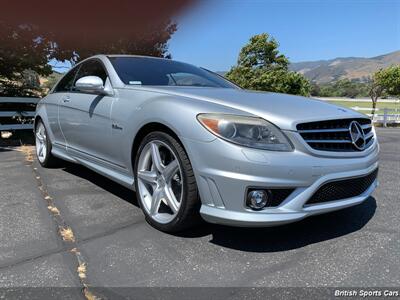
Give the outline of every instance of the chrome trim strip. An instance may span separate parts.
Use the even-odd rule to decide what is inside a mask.
[[[323,139],[319,140],[304,140],[308,143],[353,143],[349,140],[326,140]]]
[[[347,128],[336,128],[332,129],[320,129],[302,130],[298,130],[299,133],[315,133],[332,132],[347,132],[350,130]]]
[[[350,130],[347,128],[335,128],[331,129],[320,129],[302,130],[298,130],[299,133],[316,133],[333,132],[347,132]],[[365,125],[361,125],[362,129],[368,129],[372,127],[371,124],[367,124]]]

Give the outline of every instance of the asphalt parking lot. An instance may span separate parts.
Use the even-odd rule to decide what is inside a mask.
[[[206,224],[180,235],[170,235],[155,230],[146,223],[135,198],[134,193],[83,167],[69,164],[62,168],[42,169],[35,160],[31,161],[28,148],[18,151],[5,148],[0,149],[0,287],[7,288],[22,287],[78,287],[70,290],[70,298],[83,297],[83,288],[104,287],[103,293],[116,296],[122,292],[115,287],[324,287],[400,287],[400,129],[377,129],[381,146],[380,185],[373,195],[360,205],[330,214],[313,217],[300,222],[280,227],[257,229],[235,228]]]

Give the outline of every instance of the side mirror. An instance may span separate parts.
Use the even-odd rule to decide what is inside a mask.
[[[76,81],[75,86],[76,89],[83,92],[94,93],[98,94],[109,95],[110,93],[105,88],[103,84],[103,81],[100,77],[96,76],[85,76]]]

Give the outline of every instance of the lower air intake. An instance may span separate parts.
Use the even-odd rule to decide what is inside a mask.
[[[365,176],[342,180],[337,181],[329,182],[321,186],[306,203],[305,205],[315,204],[344,199],[355,197],[360,195],[366,191],[373,183],[376,179],[378,174],[378,169]]]

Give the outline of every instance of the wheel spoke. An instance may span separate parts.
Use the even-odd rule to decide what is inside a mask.
[[[138,175],[139,179],[140,179],[146,183],[151,184],[155,184],[157,181],[157,174],[155,172],[149,171],[145,171],[145,170],[143,171],[138,171]]]
[[[39,147],[39,151],[38,156],[43,156],[43,148],[44,148],[43,144],[40,144]]]
[[[174,214],[176,214],[177,213],[179,209],[179,205],[175,197],[175,196],[168,186],[167,185],[164,189],[165,196],[166,196],[165,200],[166,200],[168,205]]]
[[[159,149],[157,144],[153,142],[152,144],[151,142],[151,155],[153,163],[155,167],[159,172],[163,172],[164,168],[161,158]]]
[[[182,170],[178,159],[173,150],[167,143],[157,139],[153,139],[146,144],[139,156],[136,174],[138,188],[141,204],[147,216],[159,223],[166,224],[175,218],[181,208],[181,204],[183,195],[182,176]]]
[[[167,182],[169,182],[179,169],[178,161],[176,159],[169,163],[164,170],[163,174],[166,181]]]
[[[159,212],[158,211],[161,203],[162,195],[163,194],[161,189],[157,188],[154,192],[152,196],[151,206],[150,209],[150,214],[153,215],[154,215]]]
[[[42,138],[41,133],[40,135],[38,131],[36,134],[37,139],[41,142],[43,142],[43,136]]]

